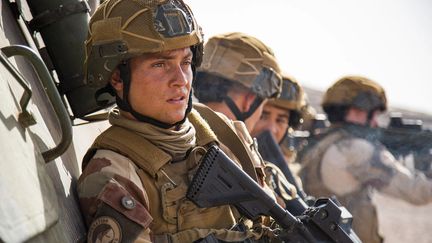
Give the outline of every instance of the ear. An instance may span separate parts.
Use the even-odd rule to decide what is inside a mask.
[[[119,69],[116,69],[112,74],[110,81],[111,86],[119,93],[121,94],[123,91],[123,81],[121,80],[120,73]]]

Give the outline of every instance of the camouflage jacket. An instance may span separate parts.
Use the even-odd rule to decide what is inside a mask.
[[[201,209],[185,198],[187,186],[194,172],[199,160],[205,152],[206,144],[217,142],[215,137],[204,120],[200,117],[199,124],[193,124],[198,131],[201,125],[201,132],[197,132],[197,146],[189,152],[187,157],[182,161],[171,163],[171,157],[150,143],[141,140],[132,134],[125,135],[113,126],[101,135],[90,150],[83,164],[83,172],[78,182],[78,194],[81,206],[86,222],[89,227],[88,242],[96,242],[102,239],[107,239],[128,242],[191,242],[213,233],[219,239],[230,241],[241,241],[247,238],[258,238],[259,236],[250,230],[243,232],[228,230],[235,225],[240,217],[237,211],[229,205],[212,208]],[[137,147],[127,152],[116,150],[116,146],[110,147],[110,144],[126,140],[129,147]],[[99,142],[104,135],[112,141],[103,146]],[[221,144],[221,148],[230,155],[230,150]],[[148,147],[154,148],[149,151]]]
[[[312,145],[302,157],[301,163],[303,167],[301,173],[304,187],[307,193],[317,197],[328,197],[335,195],[350,211],[354,217],[353,227],[355,231],[364,242],[380,242],[382,238],[378,237],[376,212],[371,200],[371,188],[415,204],[423,204],[432,201],[432,181],[427,180],[424,176],[412,174],[408,169],[402,166],[384,146],[367,134],[363,133],[362,127],[354,126],[348,126],[331,130],[322,136],[317,142]]]

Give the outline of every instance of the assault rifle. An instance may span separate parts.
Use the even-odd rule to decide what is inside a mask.
[[[397,156],[405,156],[412,154],[414,158],[414,165],[416,169],[426,172],[431,172],[432,152],[432,131],[423,129],[421,120],[409,119],[403,119],[401,113],[395,113],[391,115],[390,123],[387,128],[381,128],[378,134],[380,142],[386,146],[393,155]]]
[[[272,217],[280,227],[278,238],[286,242],[338,242],[342,243],[355,242],[361,242],[351,228],[352,218],[351,214],[343,207],[338,207],[332,200],[326,199],[321,199],[317,200],[315,206],[308,208],[300,217],[295,217],[288,211],[279,206],[262,188],[222,151],[217,146],[212,146],[204,156],[198,169],[188,189],[186,197],[200,207],[211,207],[229,204],[235,206],[241,214],[250,219],[255,219],[263,215]]]
[[[390,121],[387,127],[373,128],[369,128],[363,127],[364,130],[361,135],[373,140],[377,140],[381,143],[396,157],[404,157],[408,155],[413,155],[414,159],[414,165],[415,169],[425,172],[427,176],[432,177],[432,130],[423,129],[421,120],[415,119],[404,119],[400,113],[392,113],[390,116]],[[302,148],[316,139],[315,134],[309,135],[311,133],[299,133],[290,134],[283,142],[283,146],[291,147],[296,150],[301,152]]]

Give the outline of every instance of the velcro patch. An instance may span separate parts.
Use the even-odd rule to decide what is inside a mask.
[[[134,198],[120,185],[116,183],[108,183],[101,194],[98,199],[102,200],[104,202],[129,219],[135,222],[145,228],[147,228],[153,220],[152,216],[150,214],[146,208],[138,201]]]
[[[122,232],[119,224],[115,219],[111,217],[104,216],[98,218],[94,220],[90,226],[87,239],[88,242],[109,242],[114,243],[121,242],[122,238]]]

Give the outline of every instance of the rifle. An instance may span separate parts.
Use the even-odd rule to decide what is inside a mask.
[[[425,172],[431,172],[432,152],[432,131],[423,129],[421,120],[411,119],[403,119],[401,113],[393,113],[390,118],[390,122],[387,128],[379,128],[379,141],[386,146],[393,155],[397,156],[406,156],[410,154],[414,155],[414,165],[416,169]]]
[[[377,140],[382,144],[396,157],[403,157],[412,154],[414,158],[414,168],[425,173],[428,177],[432,177],[432,168],[431,164],[432,160],[432,130],[423,129],[421,120],[417,119],[404,119],[401,114],[396,112],[390,114],[390,124],[386,127],[372,128],[362,127],[363,130],[360,135],[372,140]],[[312,133],[295,133],[283,140],[284,145],[300,151],[299,156],[300,158],[303,152],[302,150],[305,146],[314,142],[318,138]]]
[[[200,207],[211,207],[229,204],[234,205],[242,215],[253,220],[261,216],[270,216],[274,219],[281,229],[277,237],[285,242],[361,242],[351,229],[352,217],[350,213],[343,207],[338,207],[332,200],[326,199],[318,199],[314,207],[308,208],[300,217],[295,217],[288,211],[279,206],[265,191],[222,151],[217,146],[212,146],[204,156],[198,169],[188,189],[186,197]]]
[[[274,164],[279,167],[282,172],[290,184],[291,183],[295,187],[300,198],[303,202],[307,196],[303,189],[299,186],[290,169],[287,163],[279,146],[270,131],[266,130],[260,134],[256,137],[258,142],[258,149],[263,159]]]
[[[313,118],[309,127],[307,127],[307,130],[296,130],[290,133],[288,133],[286,137],[281,141],[281,145],[296,151],[299,152],[305,147],[309,144],[310,139],[313,139],[316,135],[321,133],[329,128],[330,124],[325,114],[316,114],[314,118]]]

